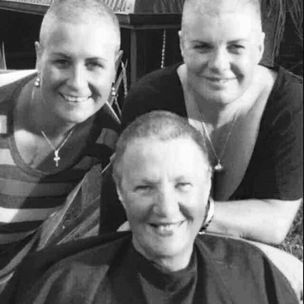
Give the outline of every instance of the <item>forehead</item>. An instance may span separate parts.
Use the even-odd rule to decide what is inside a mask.
[[[183,33],[185,33],[187,37],[191,39],[204,40],[241,40],[241,39],[248,40],[255,38],[257,33],[260,33],[257,26],[256,19],[252,18],[245,13],[235,12],[231,12],[217,15],[212,15],[196,13],[193,14],[192,18],[185,22],[183,28]]]
[[[122,175],[125,176],[150,179],[157,178],[164,173],[174,178],[185,175],[207,176],[206,172],[210,171],[209,170],[207,159],[197,144],[191,138],[180,138],[164,141],[157,139],[139,139],[135,140],[128,145],[122,159]]]
[[[220,1],[208,2],[208,5],[198,4],[193,6],[187,5],[183,13],[183,20],[182,27],[184,32],[190,33],[194,31],[201,31],[205,33],[212,33],[216,27],[217,28],[226,29],[230,34],[237,33],[250,33],[256,29],[261,29],[261,22],[256,8],[251,4],[247,4],[242,1],[233,0],[221,2],[217,7],[216,4]]]
[[[102,53],[113,52],[113,56],[118,43],[115,39],[113,27],[108,23],[104,21],[90,22],[91,21],[75,23],[67,22],[58,20],[57,22],[53,22],[53,26],[48,28],[44,33],[43,39],[42,43],[45,51],[49,53],[58,52],[69,54],[77,53],[78,54],[84,52],[85,54],[94,56]]]

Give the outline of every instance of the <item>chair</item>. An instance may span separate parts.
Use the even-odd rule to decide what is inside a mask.
[[[6,59],[5,55],[4,42],[1,43],[0,54],[0,71],[1,69],[3,70],[7,70]]]

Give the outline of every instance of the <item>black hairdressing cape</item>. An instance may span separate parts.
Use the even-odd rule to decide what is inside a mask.
[[[147,260],[135,250],[132,244],[132,236],[130,232],[120,232],[76,241],[37,252],[28,257],[20,267],[1,297],[1,304],[55,304],[101,304],[168,304],[188,304],[192,303],[213,304],[296,304],[297,300],[294,292],[286,279],[265,255],[257,248],[245,242],[228,238],[205,235],[196,237],[191,262],[187,268],[173,273],[167,272]]]

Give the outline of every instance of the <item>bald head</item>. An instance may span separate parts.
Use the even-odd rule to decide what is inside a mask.
[[[113,31],[113,39],[117,45],[117,51],[120,47],[120,34],[119,23],[116,16],[110,8],[101,0],[56,0],[52,2],[50,7],[46,13],[43,19],[40,31],[40,43],[42,47],[46,44],[49,34],[52,28],[56,23],[61,22],[80,24],[81,23],[93,23],[100,24],[104,23],[108,25],[112,25]]]
[[[133,122],[123,131],[116,144],[115,154],[113,160],[113,175],[117,184],[119,184],[121,179],[120,165],[124,154],[128,146],[136,140],[145,139],[155,139],[164,142],[176,139],[185,138],[192,140],[197,145],[206,161],[206,165],[211,171],[211,167],[205,140],[197,130],[190,125],[189,125],[187,120],[173,113],[165,111],[153,111],[139,117]]]
[[[260,0],[185,0],[184,4],[182,20],[182,29],[184,30],[187,26],[188,21],[194,13],[196,14],[198,13],[202,15],[207,15],[210,17],[216,17],[223,13],[232,13],[247,10],[249,10],[256,19],[256,24],[259,29],[261,29],[261,7]]]

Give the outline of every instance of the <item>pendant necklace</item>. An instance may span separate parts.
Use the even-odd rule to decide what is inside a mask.
[[[213,168],[215,172],[223,172],[225,168],[224,167],[222,163],[222,160],[224,156],[227,144],[229,141],[234,127],[237,120],[238,115],[238,111],[237,111],[234,116],[230,129],[226,137],[222,150],[220,155],[218,155],[216,151],[208,131],[206,125],[204,121],[204,119],[201,119],[201,123],[206,137],[211,148],[213,154],[215,158],[217,163],[216,164]],[[204,118],[203,117],[202,113],[199,111],[201,118]]]
[[[75,129],[71,129],[69,132],[58,147],[56,148],[46,134],[42,129],[41,132],[41,133],[46,141],[52,149],[54,151],[54,155],[53,159],[56,167],[59,167],[59,162],[61,158],[60,159],[59,153],[62,148],[68,140],[72,134],[74,130]]]
[[[198,130],[199,130],[202,135],[206,138],[209,145],[211,149],[213,155],[216,160],[216,164],[213,166],[214,172],[223,172],[225,169],[222,163],[223,158],[226,150],[226,147],[230,139],[233,130],[237,120],[239,112],[239,110],[236,112],[231,123],[231,126],[225,140],[221,153],[218,155],[216,151],[206,126],[203,114],[200,110],[198,104],[194,98],[192,91],[182,73],[178,73],[184,89],[185,101],[186,109],[188,116],[188,120],[191,125]]]

